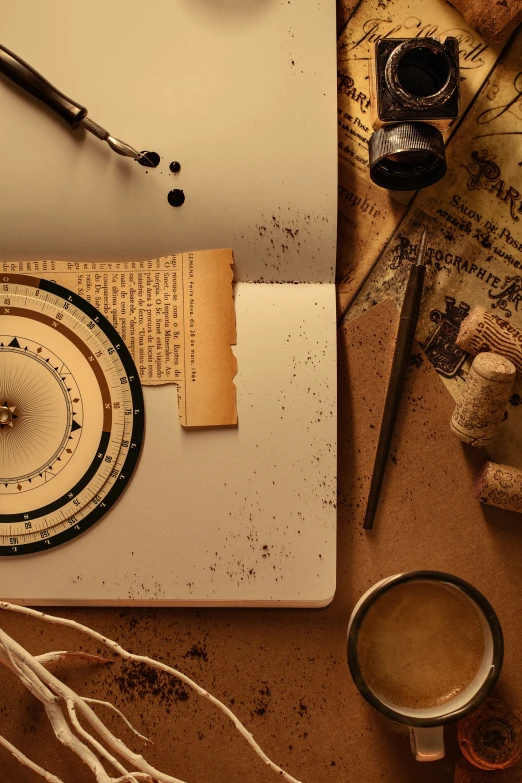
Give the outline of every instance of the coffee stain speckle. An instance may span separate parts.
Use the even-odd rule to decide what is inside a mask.
[[[206,662],[208,661],[208,653],[204,648],[195,644],[182,656],[185,658],[189,658],[202,660]]]

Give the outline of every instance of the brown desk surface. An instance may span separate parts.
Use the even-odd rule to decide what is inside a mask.
[[[373,533],[362,531],[362,521],[398,315],[388,301],[342,329],[339,338],[339,481],[338,588],[333,603],[324,610],[232,610],[68,609],[55,612],[99,629],[131,651],[155,657],[181,669],[233,708],[267,754],[303,783],[377,783],[383,780],[404,783],[450,783],[458,753],[454,726],[446,729],[447,754],[443,761],[419,765],[411,756],[406,729],[388,722],[365,703],[353,686],[346,663],[345,638],[350,611],[358,598],[372,583],[387,575],[422,568],[445,570],[467,579],[484,592],[499,614],[506,641],[505,665],[495,693],[521,707],[522,689],[519,553],[522,549],[522,517],[485,508],[471,497],[473,466],[480,458],[451,437],[447,426],[454,405],[428,362],[419,355],[419,366],[411,369]],[[108,668],[87,663],[53,666],[79,694],[112,700],[140,730],[155,741],[153,748],[135,739],[114,715],[102,713],[118,735],[164,771],[191,783],[254,783],[276,780],[222,714],[174,680],[141,675],[134,666],[118,662]],[[0,672],[1,734],[67,783],[92,782],[91,774],[53,738],[43,709],[4,668]],[[35,653],[59,649],[84,649],[97,653],[97,644],[74,632],[4,613],[1,626]],[[1,783],[36,783],[41,780],[0,748]]]

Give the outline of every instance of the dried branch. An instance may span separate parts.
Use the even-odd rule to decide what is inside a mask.
[[[102,764],[88,746],[79,740],[72,732],[59,705],[55,703],[54,704],[44,703],[45,709],[56,737],[65,746],[74,752],[91,770],[95,776],[97,783],[114,783],[106,772]]]
[[[134,734],[146,742],[153,745],[155,743],[148,738],[137,731],[123,714],[112,703],[95,699],[84,697],[82,697],[84,702],[89,703],[102,705],[108,707],[121,717],[121,718]]]
[[[69,659],[78,660],[84,660],[95,663],[106,663],[111,664],[115,662],[111,659],[110,659],[95,655],[77,651],[60,651],[56,652],[51,652],[35,656],[35,660],[39,661],[43,665]]]
[[[140,755],[133,752],[119,739],[114,736],[82,698],[45,668],[18,643],[4,632],[0,630],[0,640],[4,646],[8,648],[11,662],[18,670],[20,676],[30,691],[43,703],[56,735],[59,740],[70,747],[92,769],[98,783],[113,783],[88,746],[78,740],[71,732],[57,701],[72,702],[78,711],[96,731],[111,749],[141,772],[146,773],[160,783],[185,783],[177,778],[173,777],[154,768]],[[117,760],[110,756],[111,763],[121,772]],[[91,743],[97,747],[97,739],[90,737]]]
[[[129,723],[119,710],[109,703],[80,697],[45,668],[49,662],[78,654],[63,652],[34,657],[4,632],[0,630],[0,661],[14,671],[31,693],[43,703],[58,739],[73,750],[92,770],[98,783],[118,783],[142,781],[164,783],[184,783],[178,779],[156,770],[140,755],[134,753],[119,739],[114,736],[89,706],[89,703],[101,703],[117,712],[136,734],[144,739]],[[288,783],[301,783],[270,760],[245,727],[228,707],[186,675],[167,665],[146,656],[136,655],[127,651],[116,642],[93,630],[73,620],[57,617],[26,607],[0,601],[0,608],[38,618],[52,624],[61,625],[81,631],[101,643],[126,660],[147,665],[176,677],[213,704],[231,720],[236,728],[266,765],[276,772]],[[109,777],[102,765],[87,745],[80,741],[72,732],[58,702],[63,702],[66,706],[73,726],[78,733],[124,776],[116,779]],[[90,734],[79,723],[78,714],[82,716],[110,749],[139,771],[129,772]],[[107,662],[107,659],[79,654],[89,660]]]
[[[30,769],[43,777],[49,783],[64,783],[61,779],[48,772],[27,757],[7,740],[4,737],[0,736],[0,744],[4,747],[19,761]]]
[[[67,708],[72,725],[76,730],[80,737],[92,745],[104,759],[114,766],[114,768],[124,776],[129,776],[129,771],[124,768],[103,746],[82,727],[77,717],[74,701],[68,698],[66,701]]]

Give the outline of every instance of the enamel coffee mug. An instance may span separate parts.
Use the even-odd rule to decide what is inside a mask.
[[[359,691],[366,701],[389,719],[409,727],[412,751],[418,761],[431,761],[444,756],[443,725],[460,719],[478,707],[487,696],[499,677],[503,659],[503,635],[497,615],[485,597],[474,587],[458,577],[439,571],[415,571],[389,577],[372,586],[360,599],[353,610],[348,627],[347,649],[350,672]]]

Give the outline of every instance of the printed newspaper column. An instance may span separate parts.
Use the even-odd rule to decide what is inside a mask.
[[[214,424],[237,424],[235,385],[232,380],[237,372],[237,361],[229,346],[236,341],[235,318],[231,294],[232,278],[231,266],[232,258],[230,249],[204,252],[183,254],[183,332],[185,336],[184,367],[185,384],[178,386],[181,394],[180,407],[180,421],[186,426],[204,426],[200,422],[210,421]],[[228,296],[223,296],[222,291],[228,291]]]
[[[191,427],[237,424],[236,397],[233,379],[237,371],[237,363],[230,346],[236,342],[235,316],[232,286],[233,251],[227,249],[179,254],[153,260],[130,262],[83,262],[49,261],[0,262],[0,271],[25,273],[50,279],[74,291],[96,307],[114,326],[131,352],[143,385],[177,384],[179,417],[182,426]]]
[[[386,249],[350,311],[350,318],[389,295],[399,305],[402,300],[409,261],[414,258],[416,246],[423,225],[428,228],[427,273],[417,337],[455,400],[459,398],[469,364],[466,352],[455,344],[461,322],[475,306],[481,306],[506,320],[515,330],[522,331],[522,207],[520,130],[522,118],[522,30],[511,41],[447,148],[448,174],[437,185],[420,192],[408,214]],[[508,417],[488,451],[494,461],[522,467],[522,383],[518,378],[508,407]]]
[[[437,2],[420,4],[414,0],[363,0],[344,28],[338,42],[338,113],[340,166],[339,179],[338,294],[340,312],[344,313],[399,223],[413,194],[386,191],[374,185],[370,180],[368,166],[368,141],[371,134],[368,65],[375,42],[381,38],[439,37],[454,36],[459,40],[461,79],[461,114],[465,110],[483,83],[501,50],[501,45],[489,46],[464,21],[461,15],[447,3]]]

